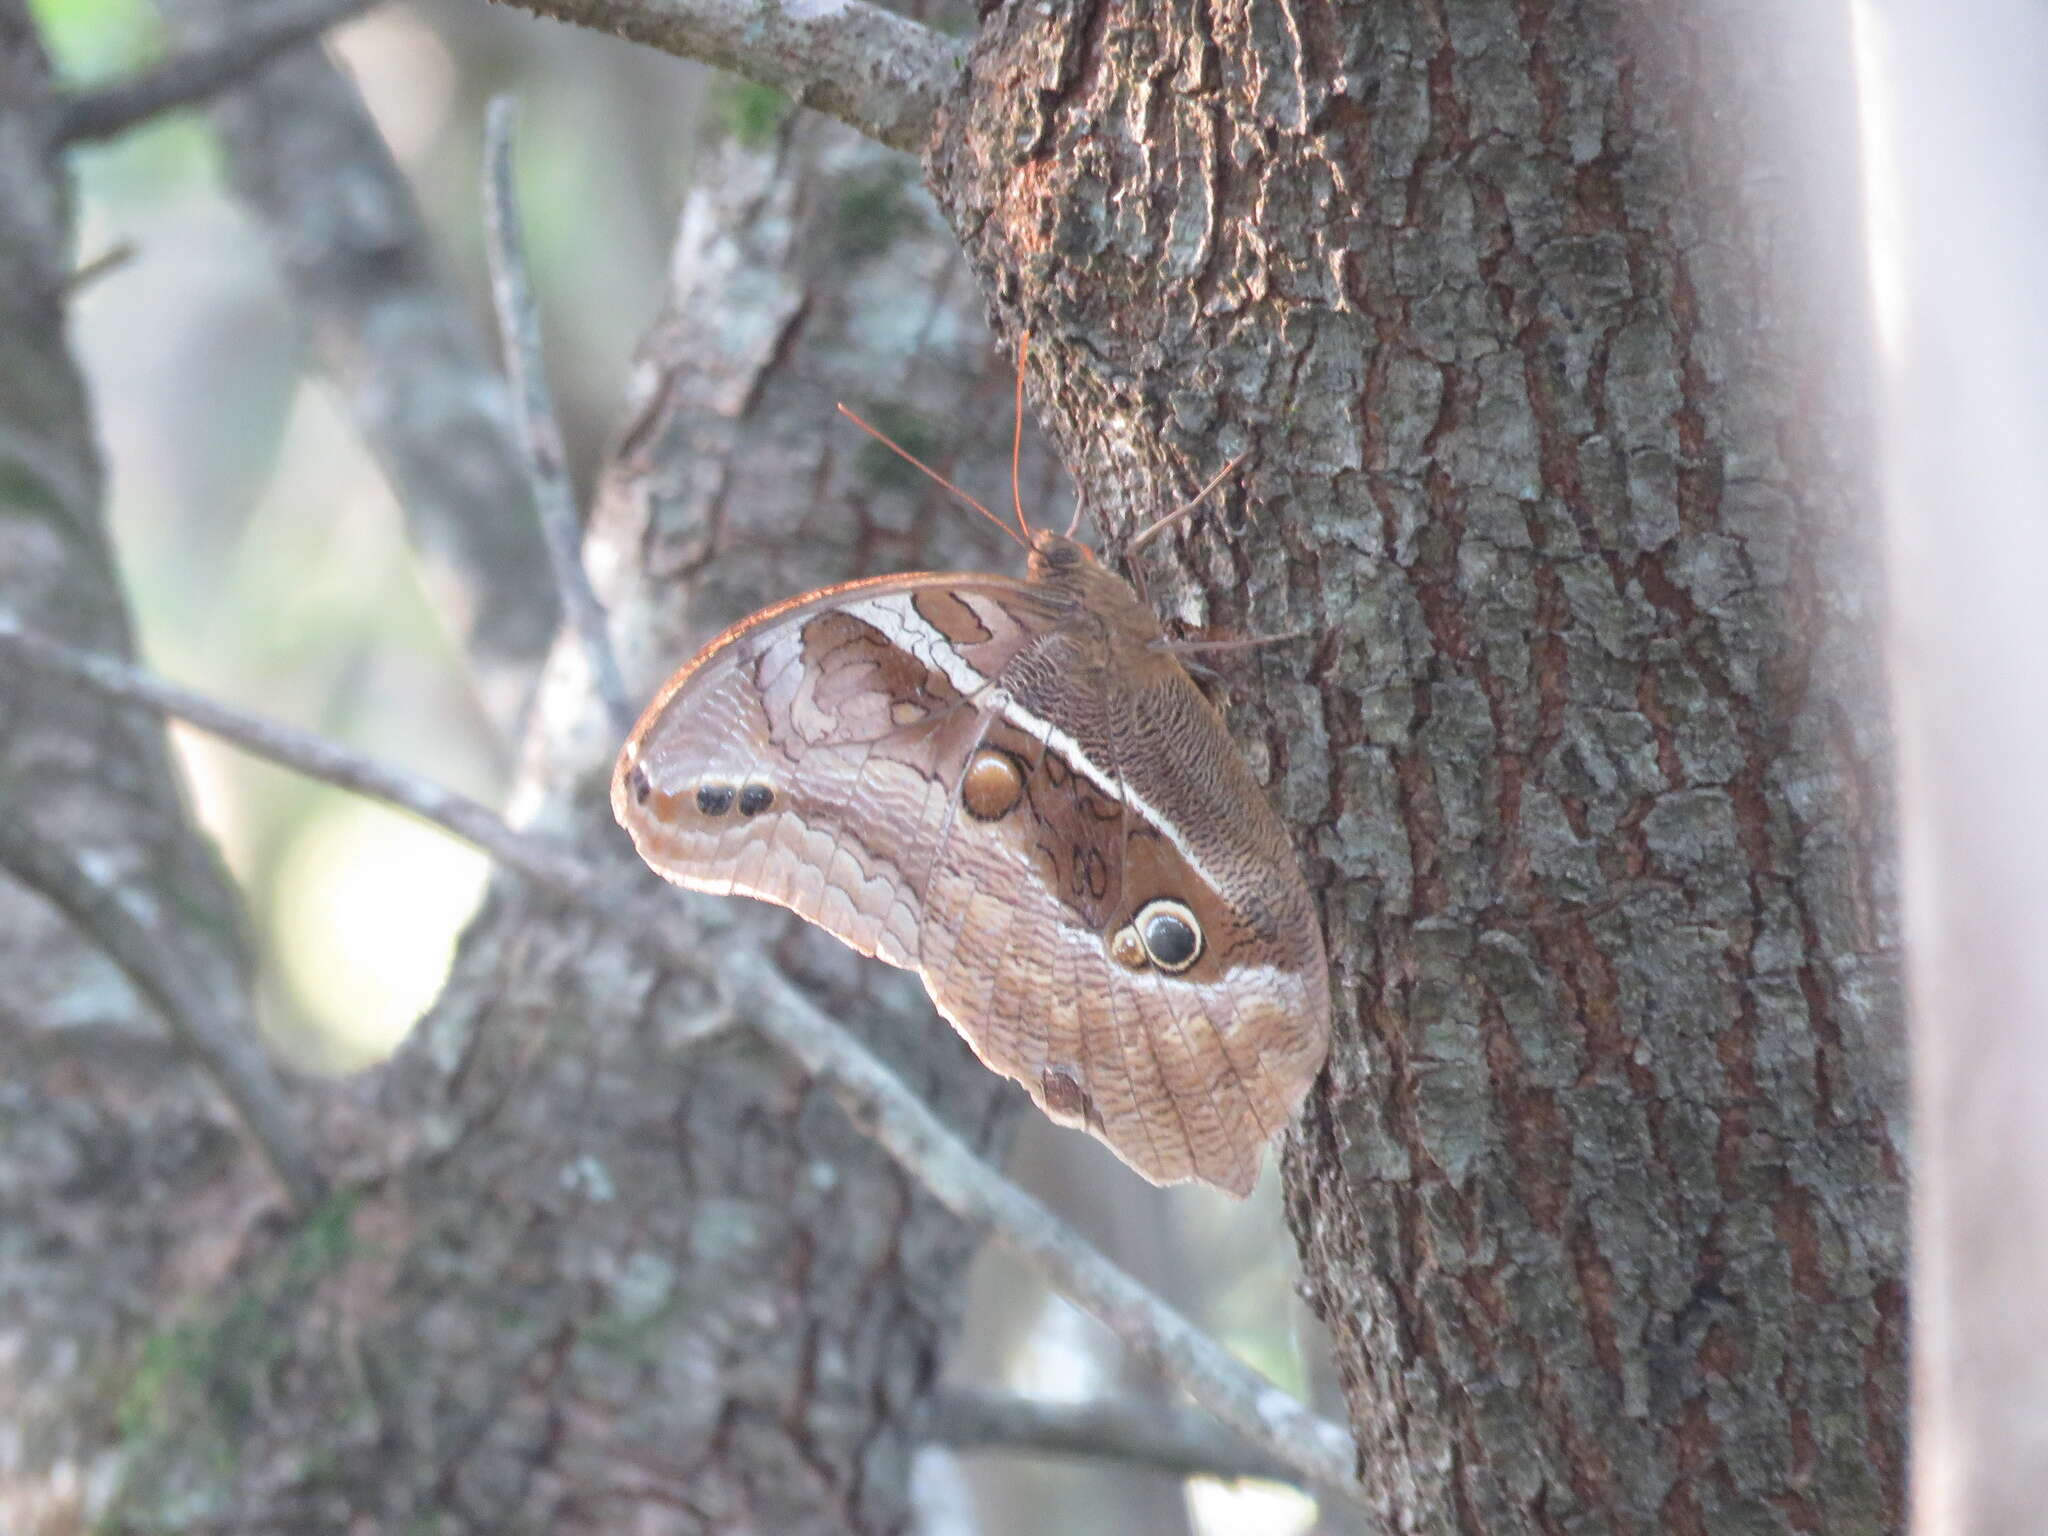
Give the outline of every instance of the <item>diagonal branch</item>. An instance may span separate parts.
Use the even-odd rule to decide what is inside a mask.
[[[334,25],[368,8],[376,0],[275,0],[218,41],[176,55],[114,84],[75,91],[61,99],[52,136],[59,145],[104,141],[161,114],[199,104],[248,77],[280,53],[306,43]]]
[[[205,698],[106,657],[92,656],[33,634],[0,616],[0,653],[94,690],[186,721],[287,767],[398,805],[470,841],[550,894],[593,911],[667,966],[711,981],[738,1012],[832,1089],[858,1127],[875,1139],[957,1216],[1003,1239],[1043,1272],[1055,1288],[1110,1329],[1135,1356],[1182,1386],[1197,1403],[1320,1494],[1358,1503],[1351,1437],[1262,1377],[1077,1236],[1048,1210],[976,1157],[893,1073],[754,950],[726,951],[712,961],[664,919],[663,904],[645,900],[636,880],[633,896],[621,898],[619,884],[556,843],[518,833],[479,803],[312,735]]]
[[[300,1213],[324,1200],[328,1188],[287,1102],[285,1091],[264,1054],[246,996],[238,988],[208,988],[171,942],[65,847],[36,833],[22,817],[0,816],[0,868],[48,900],[94,941],[158,1010],[171,1034],[220,1087]]]
[[[1037,1400],[1015,1394],[962,1388],[942,1388],[930,1400],[920,1419],[924,1439],[960,1451],[983,1449],[1115,1462],[1148,1467],[1182,1477],[1255,1478],[1286,1482],[1300,1482],[1299,1473],[1276,1457],[1227,1432],[1209,1415],[1175,1404],[1132,1400],[1068,1403]]]
[[[800,104],[836,118],[889,147],[919,154],[933,131],[939,105],[965,66],[964,46],[929,27],[864,0],[817,0],[808,4],[784,4],[771,0],[508,0],[519,8],[717,66],[788,94]]]
[[[13,618],[0,614],[0,653],[98,692],[190,724],[296,772],[402,808],[479,847],[536,884],[572,901],[582,899],[599,884],[596,873],[564,848],[516,833],[485,806],[459,793],[385,765],[317,735],[222,704],[192,690],[163,681],[108,656],[90,654],[22,629]]]

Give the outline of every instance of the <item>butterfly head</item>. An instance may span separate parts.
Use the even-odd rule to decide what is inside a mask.
[[[1033,533],[1028,556],[1028,571],[1033,580],[1058,582],[1062,577],[1070,578],[1085,569],[1099,565],[1094,552],[1084,544],[1063,534],[1046,529]]]

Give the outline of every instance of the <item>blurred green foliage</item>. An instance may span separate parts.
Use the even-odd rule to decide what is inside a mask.
[[[153,7],[144,0],[31,0],[29,9],[44,38],[61,78],[73,84],[106,80],[132,68],[161,49],[162,30]]]
[[[798,108],[783,92],[728,75],[721,75],[713,94],[713,106],[718,120],[728,133],[744,147],[762,148],[775,137],[782,125]]]
[[[865,176],[851,179],[842,186],[833,221],[833,241],[839,251],[854,261],[873,257],[891,248],[908,228],[922,220],[921,211],[912,204],[909,194],[915,172],[908,161]]]
[[[86,88],[119,79],[163,55],[165,34],[154,8],[141,0],[31,0],[30,10],[41,30],[59,78],[74,88]],[[210,138],[194,113],[180,113],[160,119],[105,145],[88,146],[73,161],[81,187],[89,193],[127,199],[168,201],[187,194],[193,186],[215,177],[218,161]]]
[[[948,439],[920,413],[887,400],[863,400],[858,409],[863,421],[911,455],[930,464],[946,449]],[[894,490],[914,490],[929,484],[923,472],[874,437],[865,438],[856,461],[857,473],[876,487]]]

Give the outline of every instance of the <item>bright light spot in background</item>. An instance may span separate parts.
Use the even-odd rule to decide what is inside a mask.
[[[436,996],[445,978],[456,938],[482,892],[489,864],[484,855],[408,818],[355,801],[340,799],[308,819],[286,847],[278,867],[271,915],[280,968],[299,1006],[322,1026],[340,1068],[365,1064],[389,1055]]]
[[[1315,1501],[1291,1488],[1277,1484],[1255,1481],[1228,1483],[1209,1478],[1197,1478],[1187,1483],[1187,1501],[1193,1527],[1204,1536],[1302,1536],[1314,1527],[1316,1514]]]
[[[1117,1390],[1103,1366],[1101,1326],[1058,1295],[1050,1295],[1019,1356],[1008,1369],[1009,1385],[1025,1396],[1046,1401],[1083,1403]],[[1228,1482],[1198,1477],[1185,1483],[1189,1518],[1197,1536],[1300,1536],[1314,1527],[1317,1505],[1312,1498],[1283,1485],[1258,1481]]]
[[[385,7],[340,27],[331,34],[331,46],[346,66],[394,159],[413,170],[441,135],[453,108],[457,69],[440,37],[417,16]]]
[[[1063,1298],[1049,1294],[1024,1348],[1010,1367],[1011,1386],[1028,1396],[1050,1402],[1078,1402],[1090,1400],[1110,1387],[1101,1366],[1102,1327]]]
[[[1903,259],[1905,225],[1890,85],[1892,57],[1896,44],[1888,25],[1869,0],[1850,0],[1849,7],[1858,111],[1867,256],[1878,347],[1885,359],[1896,359],[1903,334],[1907,296]]]
[[[117,537],[132,584],[148,663],[185,684],[323,733],[342,734],[353,746],[490,801],[498,792],[488,742],[479,738],[454,647],[427,604],[406,554],[398,507],[328,390],[299,387],[280,429],[269,483],[229,543],[195,532],[177,493],[187,484],[178,415],[126,412],[140,426],[117,459]],[[455,937],[475,904],[486,866],[483,857],[408,819],[308,784],[188,727],[173,725],[172,737],[200,824],[215,838],[251,906],[269,904],[262,923],[276,941],[261,965],[295,1005],[264,1017],[273,1042],[298,1064],[347,1071],[388,1055],[439,990]]]

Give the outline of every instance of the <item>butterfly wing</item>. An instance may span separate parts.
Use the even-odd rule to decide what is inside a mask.
[[[613,786],[614,811],[654,870],[692,889],[754,896],[786,906],[864,953],[919,971],[936,1005],[990,1067],[1021,1082],[1052,1119],[1090,1131],[1154,1183],[1200,1178],[1241,1195],[1252,1187],[1264,1142],[1292,1116],[1325,1054],[1328,987],[1317,919],[1284,835],[1212,708],[1168,655],[1117,655],[1101,623],[1041,585],[992,576],[915,575],[847,584],[767,610],[718,638],[669,683],[622,752]],[[1199,936],[1195,954],[1164,968],[1146,951],[1140,916],[1169,909]]]
[[[1059,622],[1045,595],[1022,582],[994,576],[906,575],[832,587],[757,614],[713,641],[666,685],[623,749],[613,780],[613,810],[649,866],[674,883],[710,893],[748,895],[785,906],[862,952],[913,970],[919,965],[923,889],[957,814],[953,789],[985,723],[979,700],[1019,653]]]
[[[994,838],[952,838],[939,856],[925,900],[927,934],[919,964],[934,999],[991,1066],[1019,1080],[1054,1120],[1092,1132],[1154,1183],[1200,1179],[1242,1196],[1254,1185],[1264,1144],[1291,1120],[1327,1053],[1327,971],[1316,913],[1285,835],[1216,712],[1170,655],[1085,644],[1085,636],[1062,636],[1012,666],[983,748],[1009,752],[1028,766],[1025,792]],[[1149,952],[1146,914],[1161,913],[1196,945],[1191,956]]]

